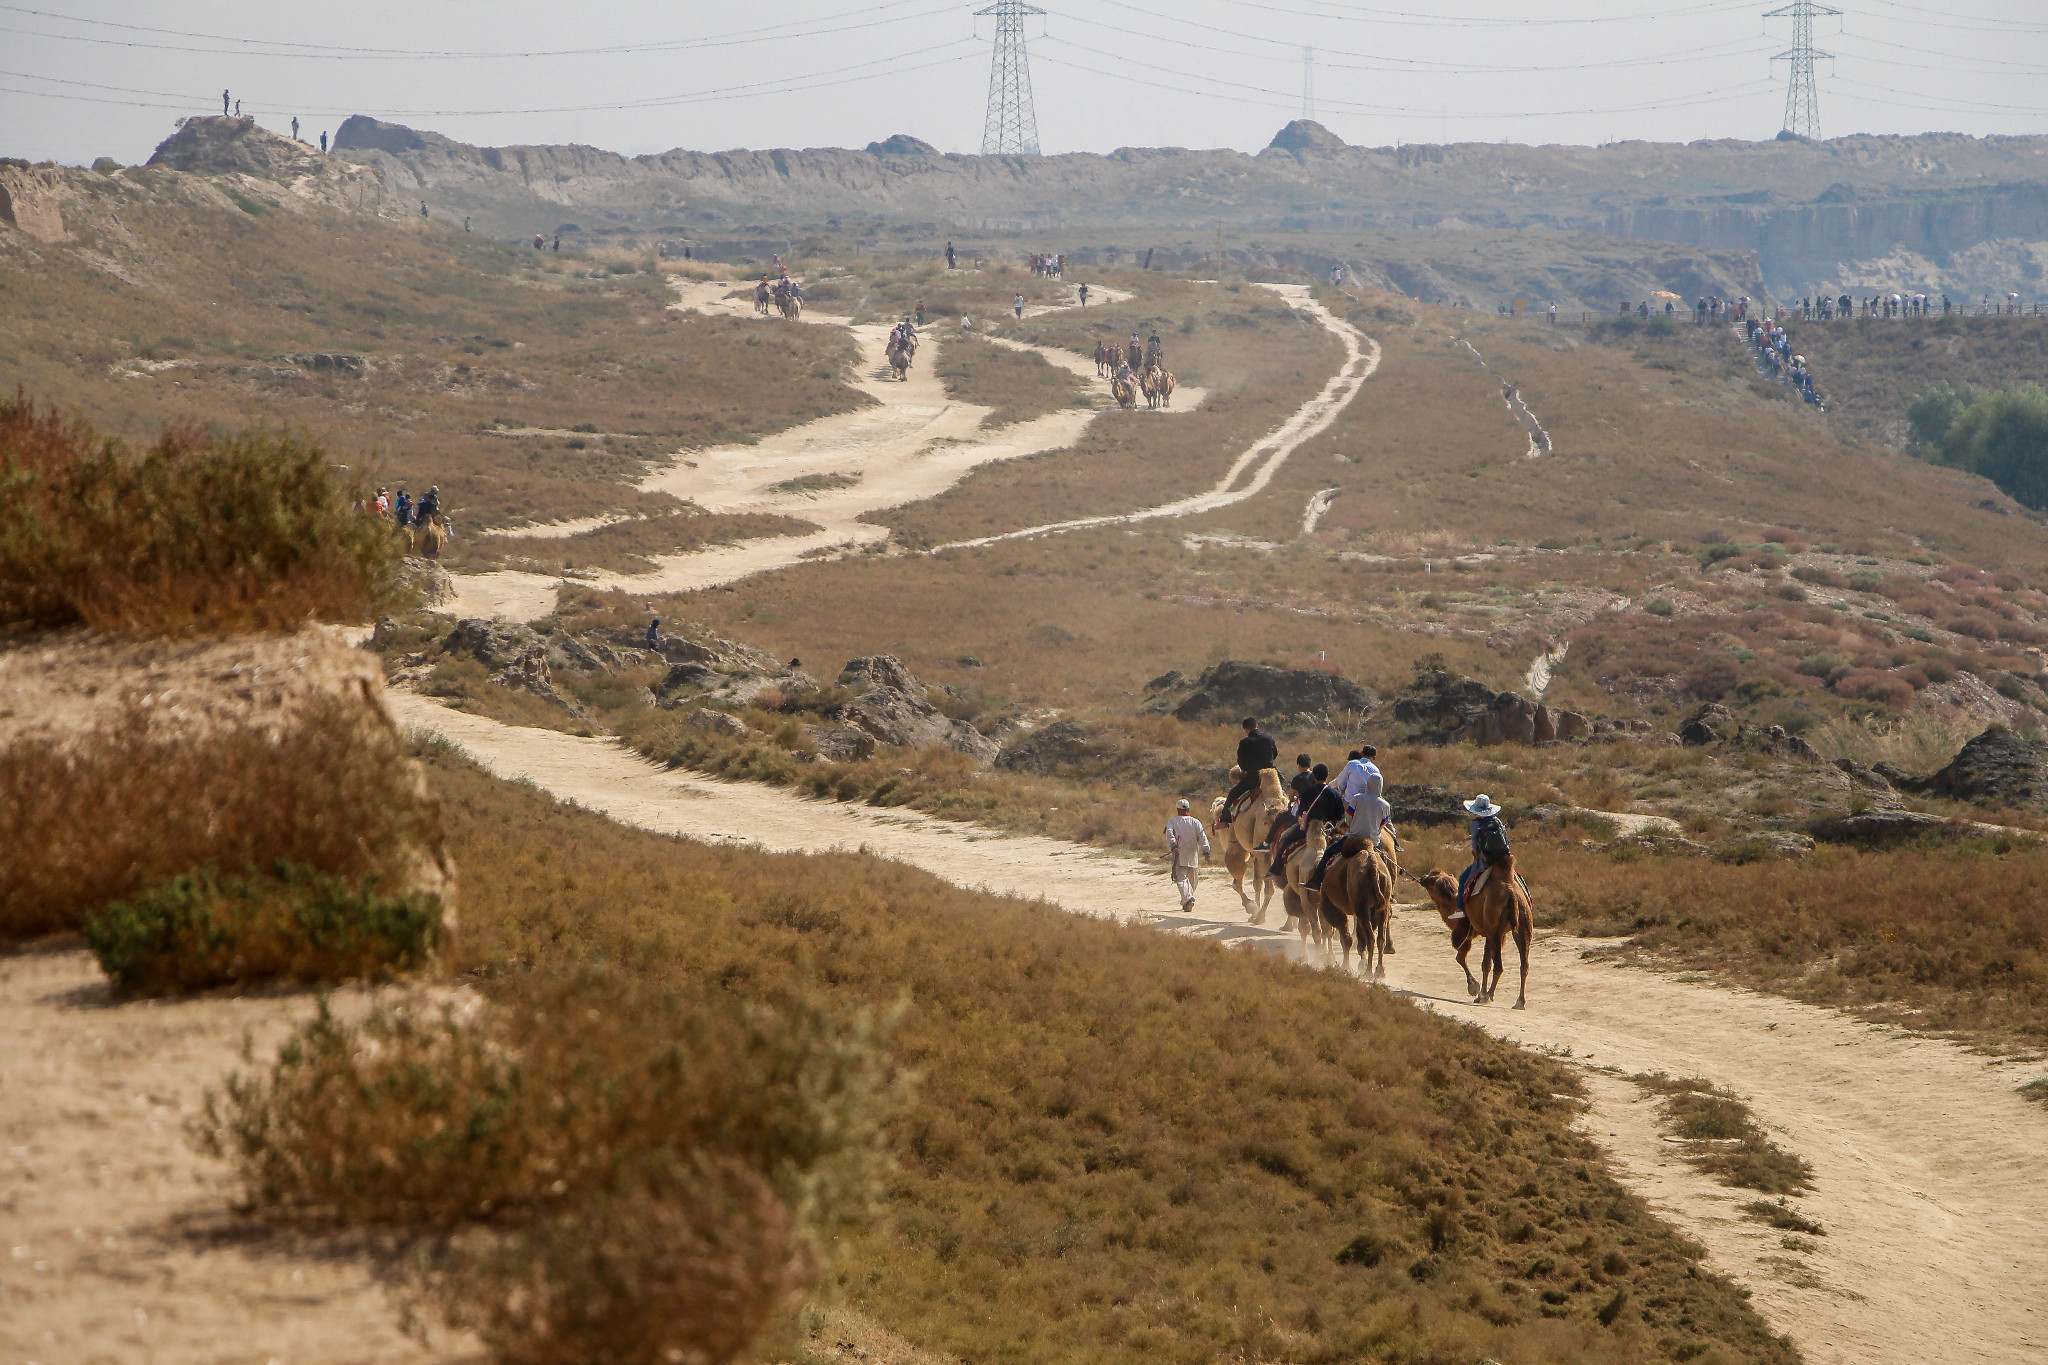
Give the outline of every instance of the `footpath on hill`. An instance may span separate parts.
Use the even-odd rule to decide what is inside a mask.
[[[875,401],[861,409],[812,421],[751,443],[690,452],[642,481],[641,490],[671,494],[708,512],[781,514],[816,524],[813,533],[755,539],[682,554],[653,556],[656,570],[639,574],[600,573],[576,582],[648,595],[699,590],[817,558],[855,552],[888,539],[889,528],[859,520],[864,514],[936,497],[983,464],[1026,457],[1073,444],[1101,409],[1069,408],[998,428],[983,426],[992,409],[949,399],[937,372],[937,351],[945,343],[934,327],[906,379],[896,380],[885,360],[888,327],[852,324],[851,318],[807,312],[804,323],[847,327],[860,350],[856,387]],[[452,576],[455,594],[445,608],[456,615],[530,620],[552,613],[563,580],[557,575],[505,570]],[[757,321],[764,326],[798,325],[756,315],[749,299],[727,297],[736,285],[675,279],[676,308]],[[1056,348],[991,337],[996,344],[1037,354],[1089,383],[1105,401],[1109,387],[1090,360]],[[595,518],[559,526],[521,529],[520,535],[571,535],[604,523]],[[1183,388],[1170,412],[1192,412],[1207,395],[1202,388]]]
[[[1598,960],[1587,941],[1540,937],[1532,953],[1528,1010],[1472,1006],[1435,913],[1401,907],[1387,986],[1430,1008],[1583,1067],[1591,1096],[1584,1127],[1613,1154],[1618,1175],[1706,1245],[1714,1267],[1752,1288],[1757,1308],[1817,1365],[2042,1358],[2048,1349],[2048,1258],[2041,1257],[2038,1211],[2048,1205],[2048,1167],[2039,1159],[2048,1122],[1986,1058],[1952,1043],[1871,1025],[1832,1010]],[[401,693],[390,700],[400,722],[437,731],[502,778],[527,779],[556,796],[649,830],[783,851],[862,850],[917,866],[957,885],[1042,900],[1064,911],[1130,921],[1239,946],[1299,955],[1295,936],[1246,923],[1221,872],[1208,871],[1196,914],[1146,913],[1176,903],[1162,864],[1033,835],[1013,837],[904,810],[848,805],[767,786],[660,768],[614,742],[507,725]],[[1739,1215],[1755,1192],[1725,1188],[1700,1175],[1657,1130],[1654,1105],[1626,1076],[1648,1071],[1706,1078],[1746,1098],[1775,1141],[1813,1164],[1816,1186],[1800,1207],[1827,1229],[1824,1237],[1794,1240]],[[1459,851],[1425,835],[1410,842],[1409,860],[1449,864]]]

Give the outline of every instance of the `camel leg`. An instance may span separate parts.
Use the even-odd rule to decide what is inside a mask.
[[[1529,961],[1529,950],[1532,937],[1532,920],[1524,917],[1517,924],[1514,935],[1520,961],[1520,978],[1517,1000],[1513,1008],[1519,1010],[1526,1009],[1526,983]]]
[[[1463,922],[1463,939],[1459,938],[1458,934],[1454,929],[1453,940],[1457,962],[1464,974],[1468,993],[1476,997],[1480,992],[1480,987],[1470,971],[1468,963],[1468,955],[1475,937],[1468,919]]]

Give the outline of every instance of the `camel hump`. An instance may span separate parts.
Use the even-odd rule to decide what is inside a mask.
[[[1262,796],[1277,798],[1283,795],[1279,772],[1272,768],[1264,768],[1259,771],[1259,783]]]
[[[1360,834],[1349,834],[1344,839],[1341,847],[1340,856],[1348,858],[1353,857],[1360,853],[1367,845],[1365,837]]]

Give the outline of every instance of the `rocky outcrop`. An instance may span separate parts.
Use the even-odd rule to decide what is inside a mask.
[[[319,173],[327,158],[312,147],[261,129],[253,117],[203,116],[185,119],[173,135],[159,144],[147,165],[200,174],[241,174],[279,181]]]
[[[928,689],[895,655],[861,656],[848,661],[837,680],[839,686],[852,689],[890,688],[921,700],[928,696]]]
[[[1808,742],[1776,725],[1760,727],[1743,722],[1728,708],[1717,703],[1706,703],[1697,708],[1678,726],[1677,735],[1682,744],[1695,747],[1722,744],[1753,750],[1788,760],[1817,764],[1823,761],[1821,755]]]
[[[1290,122],[1277,133],[1268,145],[1271,150],[1302,152],[1307,151],[1340,152],[1349,150],[1349,144],[1317,121],[1298,119]]]
[[[955,750],[985,763],[994,761],[999,751],[997,744],[966,724],[947,717],[923,699],[892,687],[876,687],[846,703],[839,711],[839,718],[886,744],[909,749],[940,747]]]
[[[1476,680],[1439,671],[1419,674],[1413,692],[1394,703],[1394,720],[1413,728],[1419,741],[1433,743],[1468,742],[1483,746],[1507,743],[1528,744],[1585,739],[1594,733],[1594,723],[1581,714],[1530,701],[1515,692],[1496,692]]]
[[[1037,729],[1026,731],[1003,747],[996,761],[996,766],[1006,770],[1045,776],[1067,774],[1096,765],[1115,756],[1118,747],[1112,742],[1093,734],[1072,718],[1062,718]]]
[[[840,762],[852,762],[871,757],[876,750],[876,741],[873,735],[854,726],[832,726],[828,727],[806,727],[804,732],[806,738],[822,759]]]
[[[430,559],[409,556],[401,561],[397,572],[400,585],[403,590],[416,596],[420,606],[433,607],[452,599],[455,587],[447,570]]]
[[[1142,709],[1191,722],[1234,721],[1250,715],[1270,724],[1323,725],[1357,724],[1376,709],[1380,701],[1374,693],[1342,675],[1317,670],[1287,669],[1228,659],[1207,669],[1190,685],[1175,672],[1156,680]]]
[[[898,133],[880,141],[867,143],[865,150],[871,154],[884,156],[907,155],[935,157],[941,154],[934,145],[910,135]]]
[[[0,162],[0,221],[48,245],[70,240],[60,209],[59,174],[54,170],[35,167],[16,161]]]
[[[568,635],[543,636],[525,624],[466,617],[437,646],[444,657],[471,657],[490,671],[488,680],[497,685],[524,691],[580,717],[584,712],[582,705],[561,691],[554,682],[550,667],[595,668],[603,665],[588,649]]]
[[[1424,784],[1387,785],[1382,791],[1392,810],[1392,818],[1397,827],[1466,824],[1472,817],[1464,810],[1461,798],[1441,787]]]
[[[1924,789],[1942,796],[1984,806],[2029,809],[2048,809],[2048,742],[2029,740],[2009,727],[1993,724],[1967,743],[1952,761],[1927,779]]]

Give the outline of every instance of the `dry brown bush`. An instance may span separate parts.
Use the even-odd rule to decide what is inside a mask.
[[[539,572],[574,569],[600,569],[626,573],[652,572],[656,566],[649,556],[687,553],[708,546],[772,536],[801,535],[818,529],[812,522],[771,514],[712,514],[685,512],[630,518],[569,537],[541,537],[510,535],[473,536],[451,545],[442,558],[447,568],[457,572],[481,572],[514,567]]]
[[[939,348],[936,370],[949,396],[963,402],[987,406],[992,410],[984,426],[993,427],[1028,420],[1065,407],[1087,402],[1085,391],[1074,375],[1047,362],[1042,356],[995,345],[970,332],[946,334]]]
[[[269,866],[281,859],[352,881],[373,876],[392,889],[417,886],[423,863],[446,871],[440,811],[388,720],[368,715],[361,700],[322,695],[304,700],[287,725],[224,726],[166,733],[145,703],[127,706],[117,718],[78,734],[20,740],[0,748],[0,828],[8,831],[0,865],[0,940],[17,941],[76,927],[85,916],[153,884],[208,864],[231,870]]]

